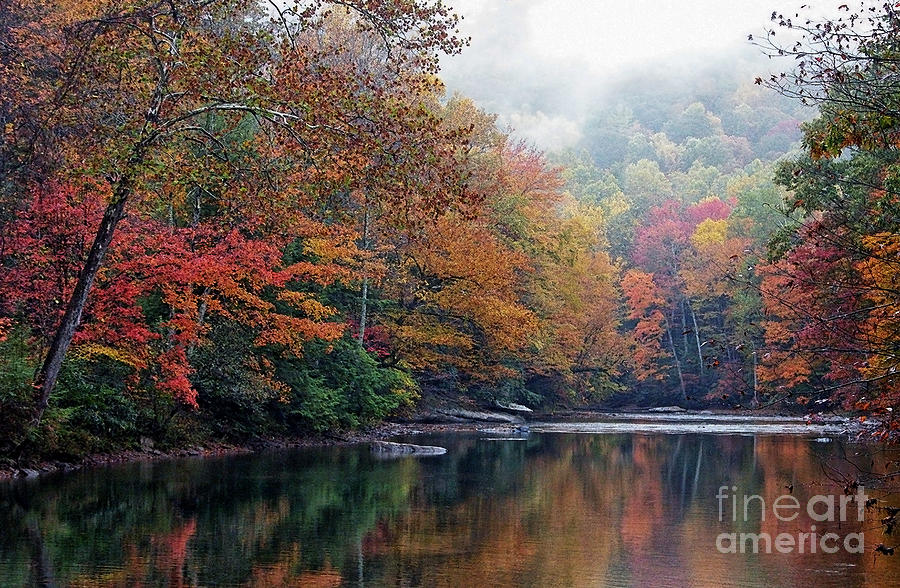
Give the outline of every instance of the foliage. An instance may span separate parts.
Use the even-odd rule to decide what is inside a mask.
[[[367,426],[410,407],[421,393],[543,404],[598,402],[618,392],[632,401],[745,406],[797,396],[887,414],[897,405],[897,157],[892,55],[898,19],[891,5],[869,17],[867,33],[854,37],[856,19],[824,28],[802,27],[809,48],[824,60],[802,58],[796,76],[772,78],[767,85],[820,105],[820,116],[803,127],[803,154],[775,163],[792,146],[803,107],[723,72],[715,73],[716,90],[663,76],[655,89],[620,83],[620,104],[595,112],[579,148],[550,158],[498,130],[495,118],[464,97],[445,98],[437,69],[439,54],[461,50],[456,16],[439,2],[303,2],[291,8],[245,0],[120,4],[100,0],[62,5],[36,1],[20,3],[0,16],[0,157],[0,404],[6,449],[27,438],[35,451],[69,455],[139,444],[142,437],[173,444],[211,436],[230,439]],[[837,43],[848,56],[827,53]]]
[[[765,49],[798,58],[794,71],[757,82],[818,107],[819,117],[804,126],[804,155],[781,165],[776,181],[793,191],[785,206],[790,218],[776,239],[762,285],[765,308],[771,319],[766,322],[766,338],[775,346],[766,363],[764,375],[783,390],[804,390],[803,400],[832,401],[884,418],[876,433],[883,439],[895,438],[897,425],[892,412],[900,407],[900,381],[897,377],[898,308],[896,235],[900,224],[897,191],[897,127],[894,116],[898,93],[895,57],[900,31],[900,18],[895,3],[879,3],[853,10],[843,5],[846,15],[791,19],[773,13],[774,24],[794,30],[801,40],[791,47],[780,47],[772,32],[760,43]]]
[[[301,361],[308,350],[341,339],[354,308],[329,304],[328,290],[351,287],[362,277],[378,279],[380,260],[371,254],[353,213],[358,204],[416,211],[420,218],[394,216],[395,225],[430,224],[448,208],[476,203],[478,196],[465,189],[465,147],[470,127],[442,125],[439,109],[440,83],[435,77],[438,53],[455,53],[466,42],[455,33],[457,17],[440,3],[307,2],[276,10],[255,1],[221,0],[213,2],[141,2],[127,6],[102,1],[71,4],[20,3],[0,18],[4,57],[0,75],[4,159],[0,251],[0,317],[20,323],[30,351],[46,357],[36,376],[37,399],[20,398],[22,409],[48,421],[32,432],[50,441],[75,430],[124,444],[142,434],[165,440],[173,424],[192,414],[219,435],[244,436],[267,430],[296,392],[279,366]],[[312,376],[335,395],[335,424],[352,425],[377,419],[410,399],[415,386],[396,368],[383,368],[363,351],[336,354],[358,367],[340,374],[347,382]],[[71,444],[74,452],[95,450],[88,438]],[[356,376],[367,382],[363,391],[352,388]],[[20,438],[27,416],[13,428]],[[52,392],[60,366],[60,388]]]
[[[293,393],[287,408],[289,416],[297,420],[305,428],[317,431],[351,428],[376,423],[404,407],[410,407],[418,395],[418,386],[408,373],[396,368],[379,366],[375,359],[361,348],[356,341],[345,338],[327,346],[319,345],[308,349],[305,359],[284,362],[279,369],[285,372],[285,379],[291,386]]]
[[[19,441],[16,434],[22,427],[28,416],[31,389],[30,384],[34,369],[32,355],[27,340],[27,332],[7,318],[0,318],[0,446],[13,444]]]

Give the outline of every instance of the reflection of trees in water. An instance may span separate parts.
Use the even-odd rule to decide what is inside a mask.
[[[32,554],[31,558],[33,575],[32,578],[34,584],[38,586],[55,586],[55,584],[51,563],[43,542],[43,539],[38,524],[32,520],[26,523],[26,531],[28,539],[32,549]]]
[[[599,583],[609,579],[641,585],[688,585],[700,578],[721,578],[750,584],[764,582],[809,585],[810,559],[800,554],[767,558],[717,556],[714,539],[722,531],[781,533],[788,525],[773,525],[771,513],[764,523],[753,509],[747,521],[718,523],[715,495],[720,485],[737,486],[742,493],[758,493],[771,500],[786,492],[784,486],[792,481],[821,492],[839,492],[822,475],[818,459],[825,454],[834,458],[839,444],[822,444],[798,437],[726,436],[557,435],[539,437],[526,462],[507,461],[506,478],[517,480],[511,493],[488,496],[463,489],[464,502],[448,505],[445,512],[415,511],[395,525],[395,532],[383,538],[382,548],[369,556],[385,558],[391,571],[384,578],[413,577],[419,582],[451,585],[468,582],[550,584]],[[840,554],[835,563],[860,565],[862,556]],[[482,489],[484,480],[471,485]],[[805,519],[806,529],[815,522]],[[786,558],[790,569],[782,569]]]
[[[3,524],[4,535],[8,538],[17,538],[24,539],[27,552],[29,565],[20,579],[21,585],[28,585],[46,587],[56,586],[52,565],[38,522],[33,516],[29,516],[29,495],[24,484],[20,484],[12,486],[0,505],[9,515],[10,521],[1,522],[14,522],[14,524]],[[10,585],[15,584],[15,578],[10,578]]]
[[[28,573],[28,568],[16,566],[31,559],[25,521],[38,531],[35,536],[44,546],[42,562],[54,563],[60,585],[87,583],[97,586],[115,584],[110,569],[123,571],[117,582],[127,584],[143,581],[161,585],[249,582],[264,570],[290,563],[291,574],[317,570],[333,580],[348,548],[381,520],[408,506],[410,489],[417,476],[417,462],[410,460],[374,464],[365,451],[312,451],[127,466],[80,473],[55,481],[42,480],[23,491],[29,498],[17,512],[10,507],[25,482],[0,486],[0,525],[16,531],[0,535],[0,584],[6,584],[9,575]]]
[[[753,515],[748,521],[718,523],[715,495],[722,484],[774,499],[792,482],[801,501],[813,493],[832,493],[836,487],[822,472],[822,458],[849,476],[840,443],[821,444],[795,437],[676,435],[534,435],[524,441],[487,441],[461,436],[442,438],[450,453],[439,458],[374,461],[364,449],[317,450],[128,466],[0,487],[0,525],[11,531],[0,535],[0,583],[110,586],[142,582],[157,585],[198,585],[219,583],[333,585],[343,583],[395,583],[399,577],[411,585],[538,584],[556,585],[602,583],[609,579],[637,584],[689,584],[700,578],[723,577],[757,583],[760,578],[787,578],[801,586],[811,562],[798,554],[771,559],[715,555],[715,537],[719,532],[796,532],[796,526]],[[871,552],[864,557],[840,556],[860,570],[872,570]]]

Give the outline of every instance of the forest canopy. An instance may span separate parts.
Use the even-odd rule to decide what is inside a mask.
[[[439,77],[438,58],[464,50],[456,16],[440,2],[310,1],[284,5],[243,0],[31,1],[0,3],[0,439],[3,449],[69,456],[139,444],[142,437],[166,444],[360,427],[411,409],[421,396],[551,406],[606,402],[735,408],[781,403],[807,411],[837,406],[889,418],[898,402],[898,206],[892,47],[900,31],[894,6],[868,14],[870,36],[853,36],[860,18],[805,27],[801,44],[773,51],[806,56],[792,77],[758,78],[746,68],[725,67],[690,79],[661,79],[653,88],[623,80],[591,116],[580,146],[550,155],[514,138],[466,96],[448,95]],[[878,432],[887,439],[895,429],[890,417]],[[797,27],[776,14],[774,26]]]

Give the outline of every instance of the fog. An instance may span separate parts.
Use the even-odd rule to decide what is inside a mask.
[[[604,0],[449,0],[463,17],[461,32],[473,40],[463,54],[444,59],[443,76],[450,93],[459,92],[474,99],[482,107],[499,115],[499,122],[544,149],[555,149],[575,145],[581,137],[586,116],[593,110],[615,99],[614,88],[625,79],[643,78],[640,82],[651,86],[663,77],[698,76],[706,69],[730,68],[736,62],[749,78],[771,70],[758,49],[747,40],[748,34],[760,35],[769,25],[772,5],[749,0],[700,0],[688,1],[632,0],[628,2]]]

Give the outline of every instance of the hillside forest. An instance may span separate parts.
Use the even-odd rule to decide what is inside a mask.
[[[690,75],[659,75],[652,86],[625,75],[592,110],[579,146],[548,154],[518,139],[467,97],[445,91],[439,61],[466,49],[453,11],[433,0],[260,3],[253,0],[0,1],[0,452],[68,457],[137,446],[145,437],[162,446],[358,428],[408,413],[429,397],[481,403],[514,402],[537,408],[610,405],[793,409],[804,414],[840,409],[880,421],[878,439],[895,437],[894,408],[900,405],[900,230],[897,59],[900,11],[891,3],[844,20],[801,23],[773,13],[772,31],[749,41],[773,62],[713,60]],[[781,46],[783,28],[798,39]],[[762,74],[773,63],[788,73]]]

